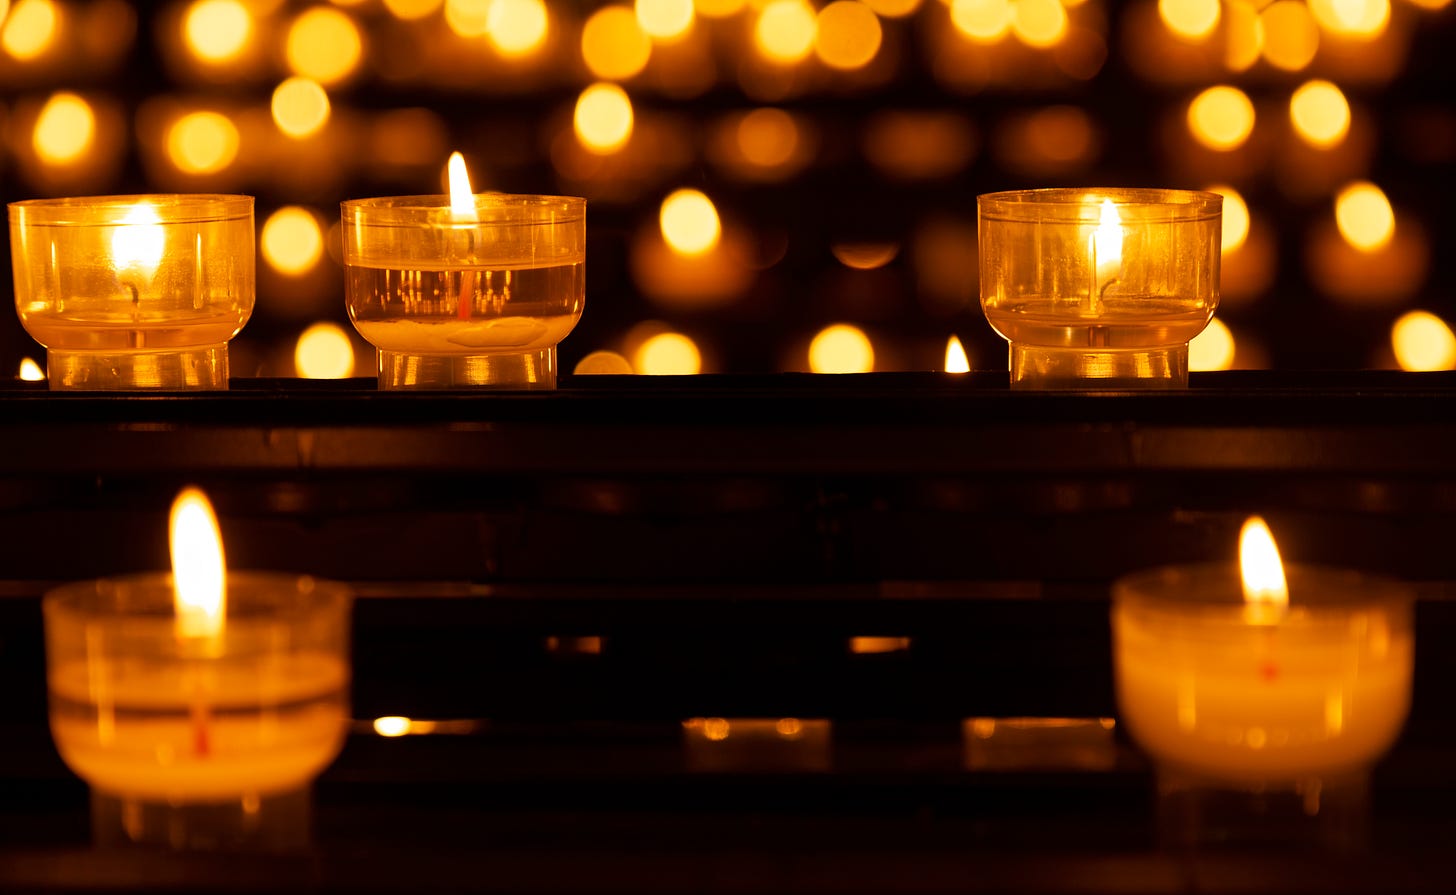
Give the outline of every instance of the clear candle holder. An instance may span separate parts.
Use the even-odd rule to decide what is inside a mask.
[[[1041,189],[984,194],[978,197],[981,304],[989,322],[1010,344],[1010,380],[1013,388],[1070,389],[1186,388],[1189,341],[1202,331],[1218,306],[1222,197],[1206,191],[1120,189]]]
[[[437,389],[460,388],[547,389],[556,387],[558,343],[575,327],[584,307],[585,200],[581,198],[487,193],[475,195],[472,212],[453,211],[449,196],[388,197],[345,201],[342,206],[347,306],[351,320],[361,335],[378,349],[379,385],[381,389]]]
[[[108,196],[19,201],[8,205],[16,306],[22,326],[47,349],[48,380],[53,390],[193,390],[228,388],[228,343],[247,322],[255,303],[253,197],[197,194]]]
[[[1409,709],[1414,655],[1412,595],[1399,583],[1349,572],[1296,565],[1286,567],[1290,604],[1279,616],[1245,606],[1238,566],[1210,564],[1157,569],[1124,577],[1114,584],[1112,618],[1116,691],[1121,724],[1154,761],[1158,780],[1160,832],[1166,844],[1177,846],[1303,844],[1346,850],[1365,844],[1369,769],[1397,739]]]
[[[215,638],[179,637],[171,574],[155,573],[77,583],[54,589],[43,599],[51,731],[62,760],[91,786],[93,830],[98,845],[142,845],[183,850],[293,851],[308,847],[311,782],[338,755],[347,733],[350,668],[348,658],[350,592],[342,585],[305,577],[253,572],[228,572],[226,625]]]

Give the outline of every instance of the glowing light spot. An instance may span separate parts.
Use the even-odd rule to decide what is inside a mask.
[[[51,96],[38,114],[32,141],[37,156],[44,162],[50,164],[67,164],[82,158],[92,145],[95,133],[95,117],[89,103],[73,93],[63,92]]]
[[[1208,187],[1208,191],[1220,194],[1223,198],[1221,250],[1224,255],[1237,250],[1247,239],[1250,223],[1248,207],[1242,196],[1232,187],[1220,185]]]
[[[385,7],[394,16],[402,20],[416,20],[424,18],[436,12],[442,6],[442,0],[384,0]]]
[[[361,36],[353,20],[346,13],[327,7],[313,7],[299,15],[289,28],[286,40],[285,53],[289,67],[295,74],[310,78],[325,85],[337,83],[352,73],[358,65],[363,49]]]
[[[517,57],[529,54],[540,47],[545,41],[549,26],[547,9],[542,0],[493,0],[488,10],[486,20],[486,34],[492,45],[501,54],[508,57]]]
[[[721,741],[727,739],[730,734],[730,726],[728,720],[721,718],[709,718],[704,720],[703,725],[703,731],[706,738],[713,741]]]
[[[648,63],[652,48],[651,40],[639,24],[633,11],[626,6],[614,5],[597,10],[584,24],[581,39],[581,50],[584,62],[596,77],[611,80],[624,80],[640,73]]]
[[[786,64],[800,62],[813,52],[817,28],[817,20],[813,11],[803,0],[772,0],[760,10],[754,29],[754,43],[760,54],[773,61]]]
[[[1190,104],[1187,115],[1187,122],[1195,140],[1212,149],[1226,151],[1236,149],[1246,141],[1252,132],[1255,121],[1255,112],[1253,104],[1244,92],[1235,87],[1222,85],[1208,88],[1196,96]]]
[[[1068,26],[1068,18],[1060,0],[1017,0],[1012,7],[1012,28],[1017,38],[1029,46],[1037,48],[1047,48],[1055,45],[1065,36]]]
[[[237,57],[246,46],[252,31],[252,17],[247,8],[237,0],[197,0],[187,10],[183,19],[183,34],[187,45],[196,56],[208,62],[221,62]]]
[[[296,276],[311,270],[321,259],[323,252],[323,236],[318,221],[312,213],[302,207],[291,206],[277,209],[263,224],[260,239],[260,250],[266,262],[280,273]]]
[[[1384,32],[1390,20],[1391,10],[1389,0],[1309,0],[1309,11],[1321,27],[1334,34],[1365,40],[1375,39]]]
[[[692,0],[635,0],[634,8],[636,20],[645,33],[660,40],[669,41],[682,37],[692,26],[694,18],[694,6]]]
[[[902,18],[912,14],[921,6],[921,0],[863,0],[868,7],[879,16],[887,18]]]
[[[1265,624],[1277,621],[1288,607],[1289,599],[1286,577],[1278,549],[1267,523],[1260,516],[1248,517],[1241,528],[1239,540],[1239,556],[1242,590],[1245,603],[1243,617],[1248,622]]]
[[[1335,205],[1336,223],[1343,238],[1355,248],[1365,251],[1374,251],[1387,245],[1394,236],[1396,222],[1392,206],[1383,191],[1372,183],[1362,181],[1348,185],[1337,194]]]
[[[874,351],[870,340],[864,332],[855,326],[844,324],[835,324],[824,329],[815,335],[809,346],[808,358],[811,371],[817,373],[870,373],[874,367]]]
[[[174,499],[169,516],[169,543],[174,585],[175,631],[179,638],[198,638],[205,644],[215,644],[225,628],[227,612],[226,566],[220,532],[215,513],[206,493],[193,486],[187,486]]]
[[[1209,36],[1217,26],[1221,17],[1219,0],[1159,0],[1158,9],[1161,20],[1168,29],[1179,36],[1193,40],[1201,40]]]
[[[190,174],[204,174],[215,173],[228,167],[236,159],[240,140],[237,128],[229,118],[214,112],[200,111],[187,114],[176,120],[167,131],[166,146],[168,157],[180,171]]]
[[[782,718],[775,722],[774,728],[779,735],[785,738],[796,738],[802,734],[803,730],[802,722],[796,718]]]
[[[488,26],[488,18],[492,0],[446,0],[444,8],[444,16],[448,27],[459,36],[466,38],[485,36]]]
[[[944,370],[948,373],[970,373],[970,362],[963,345],[957,336],[951,335],[947,343],[944,362]]]
[[[47,377],[44,371],[32,358],[23,358],[19,366],[18,375],[19,379],[23,381],[43,381]]]
[[[603,82],[591,85],[581,93],[575,106],[574,119],[575,132],[580,142],[591,151],[603,154],[615,152],[627,144],[633,132],[634,120],[633,108],[628,94],[617,85]]]
[[[1225,18],[1225,64],[1231,71],[1240,72],[1248,70],[1261,58],[1265,41],[1264,23],[1255,7],[1250,3],[1239,0],[1230,0]]]
[[[59,15],[55,6],[50,0],[21,0],[12,7],[0,34],[0,46],[10,55],[18,60],[25,61],[33,59],[45,52],[54,39],[59,23]]]
[[[593,352],[582,358],[573,369],[573,375],[628,375],[633,374],[634,370],[629,360],[624,356],[616,352],[603,350]]]
[[[697,14],[707,17],[716,18],[722,18],[734,15],[741,11],[747,4],[748,0],[695,0],[694,4]]]
[[[300,377],[310,379],[338,379],[347,378],[353,374],[354,366],[353,346],[348,334],[342,327],[330,322],[319,322],[308,327],[300,336],[297,342],[294,355],[296,372]]]
[[[741,118],[736,130],[736,140],[739,150],[747,161],[755,165],[768,168],[776,167],[789,161],[797,149],[799,138],[798,126],[790,114],[778,108],[760,108],[749,112]]]
[[[897,257],[900,247],[898,243],[854,242],[850,243],[836,243],[831,246],[831,252],[842,264],[853,269],[864,270],[876,269],[889,263]]]
[[[874,59],[880,48],[883,34],[878,18],[870,7],[858,0],[835,0],[817,13],[815,51],[820,60],[829,67],[842,70],[852,70],[862,68]]]
[[[1308,66],[1317,53],[1319,44],[1319,30],[1304,0],[1279,0],[1263,10],[1260,15],[1264,28],[1265,39],[1263,49],[1263,57],[1274,67],[1288,71],[1298,71]]]
[[[663,238],[674,251],[687,255],[703,254],[717,245],[721,236],[721,223],[716,208],[710,199],[700,191],[689,189],[681,189],[669,195],[663,202],[660,209],[659,222]]]
[[[274,90],[271,102],[272,117],[278,128],[287,136],[299,139],[316,134],[327,122],[331,113],[331,105],[327,93],[321,85],[311,79],[300,77],[293,77],[285,80]]]
[[[632,366],[644,375],[694,375],[701,371],[701,356],[697,345],[687,336],[673,332],[665,332],[651,336],[637,349]]]
[[[1443,9],[1450,4],[1451,0],[1409,0],[1415,5],[1424,9],[1433,11]]]
[[[400,737],[409,733],[411,726],[411,719],[401,716],[385,716],[374,719],[373,728],[378,735],[386,737]]]
[[[1456,335],[1446,323],[1434,315],[1424,311],[1412,311],[1401,316],[1391,327],[1391,340],[1397,362],[1402,370],[1413,371],[1451,370],[1456,367]]]
[[[1189,342],[1189,370],[1194,371],[1205,371],[1226,370],[1231,368],[1235,357],[1235,343],[1232,333],[1223,322],[1215,318],[1210,320],[1206,328]]]
[[[978,42],[987,43],[999,40],[1007,34],[1012,26],[1013,13],[1009,0],[954,0],[951,9],[951,17],[953,26],[970,39]]]
[[[1311,145],[1322,148],[1332,147],[1344,140],[1350,128],[1351,112],[1347,99],[1335,84],[1322,80],[1312,80],[1297,88],[1291,97],[1290,106],[1291,121],[1298,135]]]

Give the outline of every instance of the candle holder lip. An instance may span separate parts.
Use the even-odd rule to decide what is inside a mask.
[[[1204,221],[1220,217],[1224,197],[1211,191],[1130,187],[1086,187],[1082,188],[1041,188],[1004,191],[981,194],[976,197],[980,217],[994,220],[1024,223],[1059,222],[1096,224],[1100,221],[1102,200],[1111,199],[1116,205],[1124,225],[1136,224],[1145,219],[1162,223]]]
[[[1244,624],[1240,610],[1245,606],[1240,569],[1236,561],[1164,565],[1135,572],[1119,577],[1112,586],[1112,601],[1118,607],[1150,615],[1200,615],[1214,621],[1225,617],[1230,624]],[[1404,581],[1350,569],[1300,563],[1286,563],[1284,568],[1288,584],[1290,601],[1287,619],[1316,623],[1343,617],[1349,610],[1385,607],[1392,609],[1409,608],[1414,602],[1414,591]]]
[[[158,571],[127,574],[62,584],[48,591],[42,599],[43,614],[49,620],[91,621],[122,618],[142,624],[153,622],[171,627],[175,619],[172,573]],[[289,573],[229,569],[226,575],[228,596],[227,615],[229,624],[247,625],[250,621],[285,622],[318,613],[326,614],[342,610],[351,598],[352,590],[344,583]]]
[[[481,192],[475,194],[475,219],[455,222],[466,228],[479,224],[550,225],[573,223],[584,217],[588,199],[581,197],[539,194],[516,194],[500,192]],[[345,200],[340,203],[343,216],[368,226],[409,225],[438,226],[444,218],[448,222],[453,216],[450,196],[435,194],[362,198]]]
[[[213,193],[186,193],[182,194],[129,194],[27,199],[7,203],[10,224],[25,223],[50,226],[108,226],[128,223],[125,217],[144,201],[157,209],[161,225],[228,221],[252,217],[255,199],[252,195]]]

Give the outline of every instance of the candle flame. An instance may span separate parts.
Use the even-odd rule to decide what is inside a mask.
[[[956,335],[951,335],[947,343],[944,368],[947,373],[966,373],[970,371],[969,359],[961,342]]]
[[[448,178],[452,216],[457,220],[476,220],[475,199],[463,156],[459,151],[451,153],[448,162]]]
[[[1269,623],[1277,620],[1287,608],[1289,600],[1284,569],[1271,532],[1263,519],[1255,515],[1245,522],[1240,534],[1240,560],[1246,620],[1255,623]]]
[[[1100,284],[1115,279],[1120,275],[1123,243],[1124,235],[1120,217],[1115,204],[1109,199],[1104,199],[1101,208],[1099,225],[1094,235],[1094,241],[1096,253],[1097,278]]]
[[[163,255],[165,242],[165,231],[155,208],[151,203],[143,201],[136,204],[129,209],[112,235],[111,250],[114,262],[119,269],[136,269],[147,279],[151,278]]]
[[[217,638],[223,630],[226,611],[225,564],[219,527],[212,507],[206,495],[199,488],[187,487],[179,494],[172,505],[169,525],[176,614],[176,629],[179,638]]]

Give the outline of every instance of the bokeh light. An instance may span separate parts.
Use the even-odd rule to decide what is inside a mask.
[[[1220,20],[1220,0],[1158,0],[1158,12],[1165,26],[1171,31],[1181,37],[1193,40],[1201,40],[1212,34]]]
[[[799,143],[799,129],[792,115],[779,108],[759,108],[749,112],[740,119],[736,129],[736,145],[748,163],[771,169],[792,160]]]
[[[1235,360],[1236,348],[1235,341],[1232,333],[1224,323],[1215,317],[1211,319],[1205,329],[1189,343],[1189,371],[1214,371],[1231,369]]]
[[[871,8],[858,0],[836,0],[820,10],[817,16],[815,50],[819,59],[830,68],[844,70],[859,69],[869,64],[879,51],[883,37],[882,29],[878,18]]]
[[[887,18],[901,18],[911,15],[921,6],[921,0],[864,0],[865,4],[879,16]]]
[[[20,363],[18,370],[18,378],[23,381],[43,381],[47,378],[45,372],[36,361],[26,356]]]
[[[1223,198],[1221,248],[1222,253],[1226,255],[1239,249],[1245,242],[1248,236],[1250,225],[1250,218],[1247,205],[1241,194],[1233,188],[1225,185],[1209,186],[1208,191],[1220,194]]]
[[[697,14],[711,18],[725,18],[737,14],[747,5],[748,0],[695,0],[694,6]]]
[[[1365,252],[1375,251],[1389,244],[1394,235],[1396,223],[1393,208],[1383,191],[1373,183],[1361,181],[1349,185],[1340,190],[1335,199],[1335,217],[1340,234],[1351,245]]]
[[[721,222],[716,208],[711,200],[702,192],[692,189],[680,189],[669,195],[661,204],[659,220],[662,235],[667,244],[675,251],[684,255],[700,255],[714,248],[718,243],[721,236]]]
[[[284,134],[297,139],[308,137],[318,132],[328,121],[331,110],[328,94],[321,85],[311,79],[300,77],[291,77],[282,82],[274,91],[271,101],[271,114],[276,125]]]
[[[1443,320],[1426,311],[1411,311],[1398,318],[1391,327],[1391,342],[1397,362],[1402,370],[1413,371],[1451,370],[1456,367],[1456,335]]]
[[[486,16],[486,34],[492,46],[503,56],[516,57],[527,55],[538,49],[546,40],[549,27],[549,16],[543,0],[492,0]]]
[[[574,130],[581,144],[595,153],[612,153],[626,145],[633,133],[634,115],[631,100],[623,89],[613,83],[599,82],[588,87],[579,95],[574,112]]]
[[[412,723],[410,718],[402,716],[384,716],[375,719],[372,726],[377,735],[388,737],[400,737],[409,733]]]
[[[1319,46],[1319,29],[1304,0],[1278,0],[1264,9],[1260,15],[1264,32],[1263,58],[1273,67],[1287,71],[1300,71],[1313,61]]]
[[[1290,118],[1296,133],[1310,145],[1320,148],[1327,148],[1337,145],[1344,140],[1349,131],[1351,120],[1351,110],[1344,94],[1335,84],[1324,80],[1312,80],[1302,85],[1293,92],[1290,102]]]
[[[0,33],[0,46],[13,58],[23,61],[34,59],[42,54],[51,46],[59,26],[59,14],[55,5],[49,0],[21,0],[12,7]]]
[[[486,34],[488,27],[488,18],[492,0],[445,0],[444,9],[444,16],[447,26],[458,36],[466,38],[479,37]]]
[[[1246,72],[1261,59],[1266,38],[1264,23],[1253,3],[1242,0],[1230,0],[1223,15],[1225,42],[1224,63],[1229,70],[1235,72]]]
[[[183,34],[187,45],[197,58],[214,63],[223,62],[237,57],[247,45],[253,26],[252,16],[247,7],[237,0],[198,0],[188,7],[183,18]]]
[[[810,371],[817,373],[831,373],[835,374],[872,372],[874,368],[874,351],[869,337],[859,328],[849,324],[835,324],[825,328],[815,335],[809,345],[808,356]]]
[[[32,144],[38,158],[47,164],[60,165],[73,163],[85,156],[94,142],[96,126],[95,115],[89,103],[78,95],[61,91],[51,96],[38,113],[33,135]]]
[[[286,38],[285,53],[289,67],[295,74],[313,79],[325,85],[331,85],[341,81],[353,73],[358,65],[363,51],[362,38],[353,20],[346,14],[336,9],[319,6],[306,10],[293,21]]]
[[[994,42],[1005,36],[1011,30],[1013,15],[1010,0],[952,0],[951,17],[954,27],[964,35],[978,42]]]
[[[675,332],[662,332],[647,338],[638,348],[633,359],[632,367],[643,375],[695,375],[701,371],[702,363],[700,352],[694,341],[685,335]]]
[[[1255,123],[1255,108],[1245,92],[1233,86],[1219,85],[1207,89],[1198,94],[1189,105],[1187,119],[1190,131],[1201,144],[1215,150],[1228,151],[1242,146],[1252,133]]]
[[[441,8],[443,0],[383,0],[385,8],[398,19],[409,21],[422,19],[433,14]]]
[[[648,64],[652,49],[651,39],[641,27],[632,9],[622,5],[614,5],[601,8],[592,14],[583,25],[581,40],[582,57],[587,66],[596,77],[608,80],[624,80],[639,74]]]
[[[759,11],[754,28],[754,44],[761,55],[773,61],[781,63],[796,63],[808,57],[814,50],[817,27],[817,20],[813,10],[804,0],[772,0]]]
[[[1308,9],[1320,26],[1331,33],[1356,39],[1371,40],[1381,35],[1389,23],[1391,12],[1389,0],[1309,0]]]
[[[836,242],[831,247],[831,251],[835,258],[847,267],[857,270],[872,270],[880,268],[892,262],[899,255],[900,247],[897,242]]]
[[[323,255],[323,235],[316,217],[306,209],[294,205],[279,209],[269,216],[262,228],[260,239],[260,251],[263,258],[272,268],[284,274],[294,276],[306,273],[316,266]]]
[[[1017,0],[1012,8],[1012,30],[1016,37],[1030,47],[1045,48],[1056,45],[1066,35],[1068,24],[1067,14],[1060,0]]]
[[[166,148],[168,157],[179,170],[188,174],[212,174],[227,168],[237,157],[240,141],[239,132],[230,118],[213,111],[197,111],[180,116],[167,131]]]
[[[634,11],[637,22],[645,33],[658,40],[673,41],[685,35],[692,26],[694,19],[694,6],[692,0],[635,0]]]
[[[294,354],[295,368],[298,376],[308,379],[343,379],[353,375],[355,361],[352,343],[349,334],[339,325],[329,322],[319,322],[308,327],[298,338]]]
[[[628,375],[634,372],[631,362],[624,356],[616,352],[605,350],[600,350],[589,353],[578,362],[573,370],[573,375]]]

